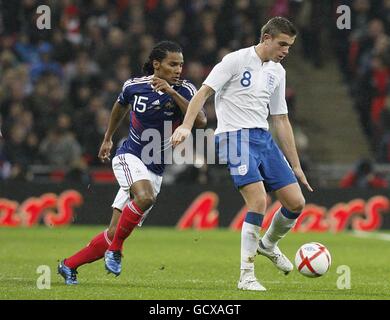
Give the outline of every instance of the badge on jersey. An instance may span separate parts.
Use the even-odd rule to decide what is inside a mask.
[[[238,167],[238,171],[239,175],[241,175],[242,176],[247,174],[248,170],[248,169],[247,165],[242,165]]]
[[[273,74],[269,73],[267,73],[267,89],[272,93],[275,89],[276,82],[276,78]]]

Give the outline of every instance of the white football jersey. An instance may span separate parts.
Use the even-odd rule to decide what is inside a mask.
[[[206,79],[203,84],[212,88],[215,92],[215,105],[217,120],[217,128],[215,134],[247,128],[262,128],[268,130],[269,126],[267,121],[268,115],[287,114],[287,106],[285,98],[286,74],[285,70],[281,64],[270,61],[263,63],[255,51],[255,47],[253,46],[227,54],[220,63],[215,66]]]

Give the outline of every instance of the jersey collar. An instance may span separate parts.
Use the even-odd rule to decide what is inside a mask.
[[[261,67],[267,66],[270,61],[263,61],[260,57],[256,52],[256,46],[252,46],[253,50],[251,50],[253,58],[258,62]]]

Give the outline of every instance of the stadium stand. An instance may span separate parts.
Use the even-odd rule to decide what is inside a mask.
[[[246,0],[225,1],[219,0],[129,0],[1,1],[0,20],[0,126],[3,137],[0,141],[0,179],[71,179],[113,181],[113,177],[97,159],[98,148],[108,120],[111,107],[125,80],[141,73],[141,67],[155,42],[164,39],[177,41],[183,46],[185,59],[184,77],[189,78],[199,87],[212,66],[230,51],[256,43],[260,32],[258,26],[270,16],[279,15],[287,16],[297,24],[300,31],[296,52],[285,62],[289,72],[287,99],[301,156],[306,168],[318,183],[331,175],[324,173],[325,167],[335,173],[334,181],[341,178],[360,158],[370,156],[388,173],[386,163],[390,163],[390,39],[390,0],[314,0],[270,0],[266,1]],[[336,28],[336,7],[343,3],[352,8],[352,30],[340,30]],[[39,30],[36,26],[37,14],[36,9],[39,4],[47,4],[51,10],[51,30]],[[224,179],[227,172],[210,167],[198,171],[200,182],[205,183],[208,177]],[[210,128],[216,127],[212,100],[206,107]],[[324,97],[337,99],[337,105],[326,110]],[[127,134],[125,124],[116,135],[116,143]],[[328,123],[339,119],[340,123],[336,129],[327,131]],[[318,103],[318,111],[311,111],[314,96]],[[188,168],[189,172],[180,176],[193,178],[193,168]],[[351,121],[348,129],[341,123],[346,121]],[[333,117],[336,111],[341,117]]]

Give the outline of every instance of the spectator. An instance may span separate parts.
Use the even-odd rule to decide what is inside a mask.
[[[122,83],[127,79],[141,74],[140,66],[148,59],[148,55],[157,40],[164,38],[178,41],[184,48],[186,57],[184,75],[192,80],[199,87],[207,75],[211,66],[222,59],[227,53],[239,47],[252,45],[259,38],[258,24],[264,14],[262,2],[251,0],[234,0],[186,1],[174,0],[74,1],[62,0],[50,2],[53,29],[48,31],[39,30],[35,27],[37,18],[36,9],[37,1],[29,1],[5,1],[2,6],[5,12],[0,30],[0,114],[3,120],[2,128],[5,137],[2,148],[2,158],[13,166],[11,177],[22,176],[26,166],[33,163],[63,165],[80,163],[83,169],[82,155],[90,165],[101,165],[97,161],[93,135],[99,136],[105,124],[107,110],[120,91]],[[215,128],[216,122],[212,100],[205,106],[209,119],[209,126]],[[22,148],[29,151],[19,158],[18,153]],[[127,135],[127,129],[123,132],[121,127],[119,135]],[[60,154],[67,150],[66,156]]]
[[[345,175],[340,182],[339,186],[342,188],[349,188],[353,187],[366,188],[388,188],[388,183],[385,179],[381,177],[380,173],[376,172],[373,164],[371,160],[367,159],[362,159],[357,163],[356,167]]]
[[[27,131],[22,124],[18,123],[11,127],[9,134],[6,138],[4,146],[4,157],[11,163],[11,167],[10,178],[24,179],[26,173],[28,165],[32,163],[31,156],[26,152],[27,148],[28,150],[26,142]]]
[[[93,124],[85,128],[82,133],[83,135],[82,139],[83,143],[83,156],[86,162],[90,165],[99,165],[100,162],[97,156],[99,152],[100,142],[102,141],[109,122],[110,112],[106,109],[100,108],[95,114],[94,120]]]
[[[377,155],[377,161],[380,163],[390,163],[390,95],[389,93],[386,99],[385,107],[382,112],[381,115],[380,122],[381,120],[381,138],[379,144]]]
[[[81,160],[81,146],[77,141],[72,133],[62,128],[55,127],[51,129],[46,137],[44,138],[39,147],[40,154],[46,163],[53,166],[59,166],[65,168],[69,167],[71,168],[80,166]]]
[[[2,118],[0,114],[0,180],[4,180],[10,177],[11,173],[11,165],[7,158],[5,153],[4,150],[4,139],[2,133]]]
[[[359,116],[360,122],[370,146],[378,161],[387,161],[388,134],[383,125],[382,113],[386,113],[386,97],[389,93],[390,83],[390,39],[388,19],[389,15],[390,1],[351,0],[352,14],[352,30],[335,30],[336,47],[335,47],[340,67],[350,91],[355,109]],[[340,1],[334,1],[334,5],[347,4]]]
[[[76,45],[80,44],[82,40],[80,10],[78,6],[69,1],[62,13],[61,20],[61,25],[65,32],[65,36],[67,40]]]
[[[127,54],[127,42],[125,38],[124,32],[118,28],[114,27],[109,30],[107,42],[107,45],[101,47],[96,53],[96,60],[101,67],[102,67],[104,72],[111,71],[110,68],[115,61],[121,56]]]
[[[60,64],[52,60],[51,56],[53,48],[51,44],[46,42],[41,44],[38,48],[39,57],[38,61],[32,64],[30,74],[32,82],[36,82],[41,75],[50,73],[56,75],[62,79],[63,73]]]
[[[186,78],[188,78],[198,89],[201,86],[205,78],[205,73],[203,64],[199,61],[193,60],[195,61],[192,61],[186,62],[184,73]]]

